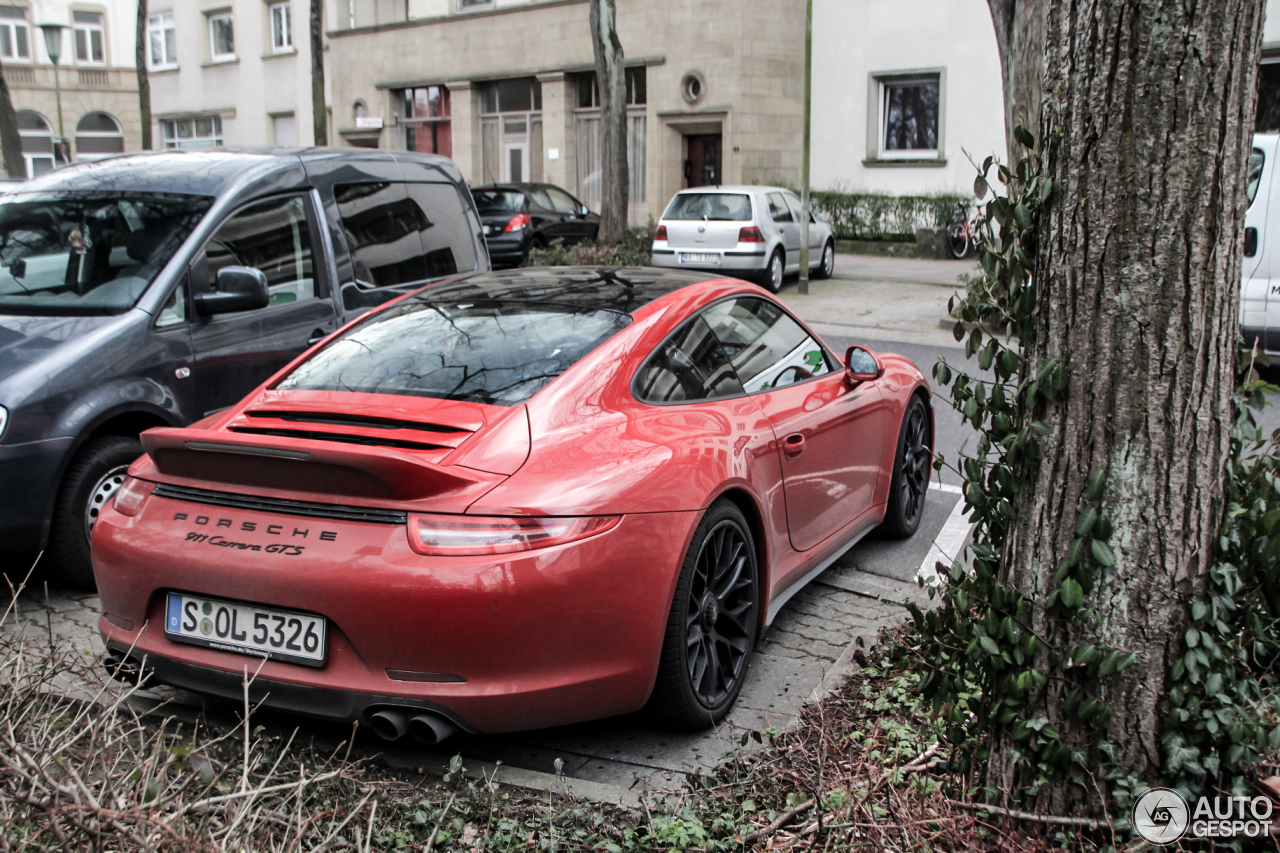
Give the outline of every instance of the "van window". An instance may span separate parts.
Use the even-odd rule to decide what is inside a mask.
[[[419,230],[427,278],[433,278],[476,270],[476,257],[473,237],[470,232],[468,216],[458,192],[453,184],[439,183],[407,183],[406,187],[409,197],[424,215],[425,223]]]
[[[1253,148],[1250,155],[1247,179],[1247,191],[1248,205],[1251,206],[1257,194],[1265,162],[1265,154],[1261,149]]]
[[[221,225],[206,247],[208,277],[207,286],[209,290],[215,289],[217,272],[226,266],[237,265],[259,269],[266,275],[270,294],[270,306],[310,299],[317,297],[310,230],[303,197],[269,199],[243,209]]]
[[[359,284],[378,287],[421,281],[428,278],[418,232],[429,225],[425,214],[408,196],[403,184],[396,182],[371,182],[335,186],[335,195],[354,267],[354,276]]]

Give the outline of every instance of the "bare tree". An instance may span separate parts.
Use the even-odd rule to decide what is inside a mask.
[[[147,29],[148,7],[147,0],[138,0],[136,24],[136,44],[135,57],[139,99],[141,131],[141,146],[144,151],[152,149],[151,106],[147,58]]]
[[[616,31],[616,0],[590,0],[589,14],[601,108],[602,148],[602,203],[598,242],[620,244],[626,235],[629,194],[629,173],[627,153],[627,116],[626,79],[622,44]]]
[[[1053,677],[1025,710],[1027,718],[1042,717],[1070,744],[1103,738],[1116,748],[1118,762],[1151,783],[1162,775],[1161,731],[1168,708],[1169,665],[1181,654],[1192,602],[1202,598],[1224,511],[1224,475],[1232,416],[1245,184],[1254,110],[1263,12],[1262,0],[1078,0],[1044,5],[1043,52],[1036,47],[1032,24],[1001,37],[1004,67],[1015,91],[1043,91],[1044,156],[1053,191],[1039,219],[1034,273],[1037,301],[1034,335],[1022,342],[1026,376],[1056,357],[1067,370],[1067,396],[1037,403],[1034,416],[1048,426],[1037,460],[1023,463],[1000,580],[1034,600],[1044,602],[1077,534],[1091,474],[1108,472],[1100,510],[1113,526],[1114,569],[1099,571],[1087,599],[1097,618],[1065,621],[1035,610],[1030,627],[1043,639],[1035,666],[1048,673],[1048,648],[1100,643],[1138,655],[1140,664],[1101,682],[1098,689],[1112,713],[1097,733],[1068,710],[1067,683]],[[991,743],[987,784],[1018,798],[1031,782],[1019,774],[1018,745],[1003,731]],[[1040,787],[1035,809],[1060,815],[1098,804],[1097,795],[1058,777]]]
[[[23,179],[27,178],[25,162],[21,148],[21,138],[18,131],[15,111],[13,107],[9,89],[3,73],[3,66],[0,64],[0,152],[2,152],[4,169],[10,179]]]
[[[310,39],[314,145],[323,146],[328,144],[327,113],[325,98],[323,43],[323,0],[311,0],[309,33]]]
[[[1018,147],[1013,135],[1014,127],[1022,125],[1034,131],[1038,130],[1043,87],[1046,14],[1050,0],[988,0],[996,35],[1001,64],[1004,96],[1007,149],[1011,158]]]

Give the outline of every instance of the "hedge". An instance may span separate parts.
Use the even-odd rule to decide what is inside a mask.
[[[954,217],[957,201],[973,202],[972,197],[955,194],[938,194],[911,196],[898,196],[874,193],[853,193],[833,191],[814,191],[811,195],[813,205],[830,225],[838,239],[912,241],[917,227],[944,226]]]

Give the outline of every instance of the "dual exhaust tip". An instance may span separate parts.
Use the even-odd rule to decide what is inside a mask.
[[[442,715],[417,709],[389,707],[378,710],[370,717],[370,726],[379,737],[390,742],[398,741],[409,734],[423,746],[433,746],[447,739],[458,731],[458,727]],[[137,685],[148,674],[141,661],[124,653],[109,649],[103,661],[104,668],[112,678],[130,685]]]
[[[371,716],[369,725],[375,733],[384,740],[391,742],[400,740],[407,734],[412,736],[420,745],[433,746],[447,739],[458,731],[458,727],[442,715],[415,709],[393,708],[380,709]]]

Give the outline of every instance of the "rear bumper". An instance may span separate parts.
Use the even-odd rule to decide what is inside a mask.
[[[22,559],[33,557],[43,546],[48,531],[49,512],[63,464],[74,443],[74,438],[67,437],[13,445],[0,445],[0,543],[4,543],[0,550],[7,557]]]
[[[529,250],[529,242],[526,238],[528,231],[526,229],[514,235],[503,234],[485,237],[491,260],[497,262],[521,262],[527,257]]]
[[[108,647],[146,657],[158,680],[217,696],[240,697],[244,672],[259,673],[266,705],[342,722],[366,718],[379,704],[411,705],[437,711],[476,731],[501,732],[560,725],[631,712],[642,707],[652,690],[666,621],[685,547],[698,519],[697,511],[630,515],[608,533],[562,546],[498,557],[423,557],[410,550],[404,525],[308,518],[186,503],[152,495],[133,519],[105,509],[94,529],[94,564],[103,611],[98,627]],[[165,592],[173,590],[323,615],[329,625],[325,665],[315,668],[173,642],[164,633]],[[404,672],[461,676],[462,682],[403,681]]]
[[[767,265],[767,256],[763,250],[757,253],[741,252],[727,250],[703,251],[719,255],[719,264],[695,263],[681,263],[680,258],[683,250],[670,250],[652,249],[652,262],[655,267],[674,269],[686,269],[702,271],[722,271],[730,274],[745,273],[753,274],[764,270]]]

